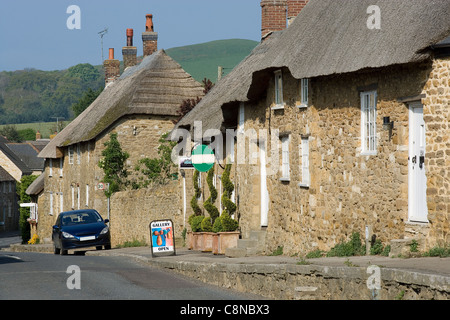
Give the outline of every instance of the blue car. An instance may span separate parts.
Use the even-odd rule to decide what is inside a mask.
[[[54,253],[65,255],[69,249],[77,249],[91,247],[96,247],[97,251],[103,247],[107,250],[111,249],[110,231],[107,224],[109,220],[104,220],[96,210],[77,210],[79,211],[62,212],[58,217],[56,223],[53,227],[52,238],[54,245]]]

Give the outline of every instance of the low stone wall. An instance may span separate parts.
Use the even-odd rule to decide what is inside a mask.
[[[148,262],[153,266],[168,269],[203,282],[248,293],[257,294],[270,299],[283,300],[391,300],[399,299],[408,300],[446,300],[450,299],[450,277],[386,268],[381,268],[381,291],[368,290],[367,282],[369,275],[366,268],[354,267],[334,267],[311,265],[254,264],[250,265],[234,264],[208,264],[192,262],[173,262],[158,260],[153,260]]]

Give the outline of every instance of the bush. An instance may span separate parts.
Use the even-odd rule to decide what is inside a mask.
[[[201,232],[202,230],[201,225],[203,221],[204,217],[205,216],[200,216],[192,215],[189,219],[188,221],[191,226],[192,232]]]
[[[210,217],[206,217],[202,220],[201,225],[201,230],[204,232],[212,232],[213,230],[213,226],[211,222],[211,218]]]
[[[342,242],[338,244],[327,253],[327,257],[345,257],[350,256],[363,255],[365,252],[365,246],[363,246],[361,241],[360,234],[356,232],[354,233],[353,233],[349,242]]]
[[[237,221],[232,218],[231,217],[229,214],[224,211],[220,217],[222,228],[221,227],[222,231],[220,232],[232,232],[237,230],[239,226]]]

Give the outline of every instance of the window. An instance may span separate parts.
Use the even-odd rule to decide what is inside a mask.
[[[49,208],[50,206],[49,210],[50,208],[49,214],[53,216],[53,192],[50,192],[49,195],[50,198],[48,199],[50,200],[49,203]]]
[[[301,148],[300,152],[301,158],[301,183],[298,185],[301,187],[309,187],[310,185],[310,177],[309,156],[309,137],[302,137],[301,142]]]
[[[74,209],[75,207],[75,193],[74,186],[71,186],[72,203],[72,207],[70,208]]]
[[[272,109],[280,109],[284,108],[283,93],[283,85],[282,74],[281,70],[275,72],[275,102],[276,106]]]
[[[63,194],[61,191],[60,196],[60,211],[63,212],[64,210],[64,205],[63,207],[64,202],[63,198]]]
[[[87,208],[89,205],[89,186],[87,183],[86,188],[86,202],[85,204]]]
[[[80,210],[80,188],[81,187],[77,186],[77,209]]]
[[[285,136],[281,138],[282,142],[282,176],[281,181],[289,181],[290,179],[290,174],[289,153],[289,136]]]
[[[74,164],[74,153],[73,148],[74,147],[70,146],[68,148],[69,164]]]
[[[53,173],[53,163],[52,159],[49,159],[49,177],[52,177]]]
[[[239,133],[243,133],[244,132],[245,116],[245,107],[244,103],[241,103],[239,107],[239,113],[238,124],[239,122],[238,131]]]
[[[362,92],[361,95],[361,146],[362,144],[361,150],[363,154],[376,154],[377,147],[376,134],[376,119],[377,113],[376,106],[377,94],[375,90],[370,92]]]
[[[81,149],[80,144],[77,144],[77,164],[80,164],[81,162]]]
[[[59,175],[61,178],[63,175],[63,168],[64,158],[60,158],[60,162]]]
[[[309,79],[301,79],[300,83],[300,87],[301,103],[299,106],[299,108],[307,108],[309,103],[308,97],[309,91]]]

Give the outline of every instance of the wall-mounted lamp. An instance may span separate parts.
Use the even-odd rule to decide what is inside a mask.
[[[387,131],[389,131],[389,140],[391,140],[392,135],[392,131],[394,127],[394,121],[390,121],[390,117],[383,117],[383,129]]]
[[[386,130],[392,130],[394,126],[394,121],[391,122],[390,119],[390,117],[383,117],[383,129]]]

